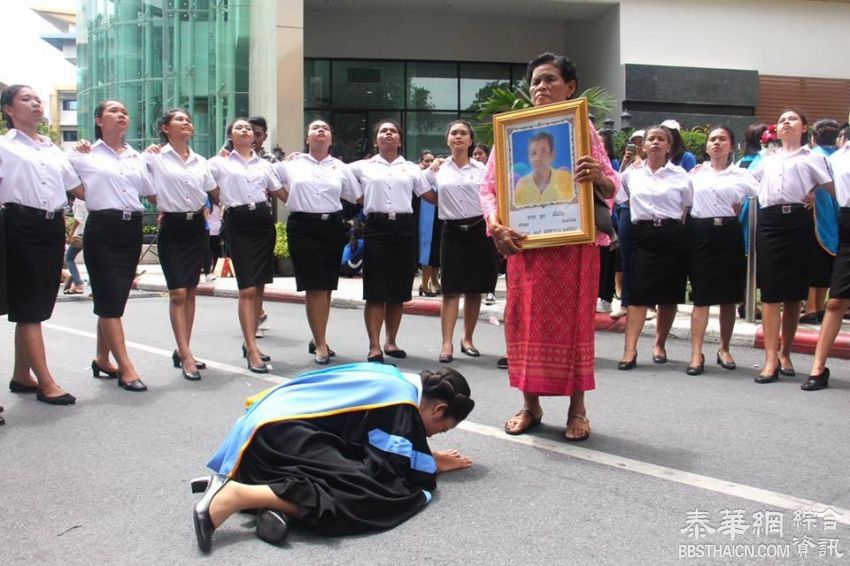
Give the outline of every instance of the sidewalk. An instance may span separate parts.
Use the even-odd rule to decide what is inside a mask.
[[[333,292],[332,306],[339,308],[363,308],[365,303],[362,299],[362,279],[340,277],[338,291]],[[294,277],[276,277],[273,283],[266,286],[265,299],[269,301],[304,303],[304,293],[296,291]],[[736,322],[732,341],[733,345],[763,349],[762,325],[749,323],[739,318]],[[439,316],[441,297],[418,297],[419,277],[414,280],[413,299],[404,305],[404,312],[408,314]],[[146,264],[139,267],[146,272],[135,282],[135,289],[147,292],[168,292],[160,266],[155,264]],[[505,298],[505,278],[499,277],[497,284],[495,305],[482,305],[479,319],[498,326],[502,323]],[[204,283],[202,278],[198,290],[199,295],[233,298],[238,296],[235,278],[219,278],[211,283]],[[792,350],[799,353],[813,354],[817,340],[819,325],[800,324]],[[671,331],[671,337],[683,340],[690,340],[690,305],[680,305],[678,314]],[[831,357],[850,360],[850,324],[845,320],[842,331],[832,348]],[[625,329],[625,316],[615,321],[606,313],[596,313],[596,330],[623,333]],[[711,310],[705,341],[708,345],[719,343],[718,309],[714,306]],[[646,321],[643,331],[643,336],[654,336],[656,320]],[[616,299],[613,306],[615,312],[620,308]]]

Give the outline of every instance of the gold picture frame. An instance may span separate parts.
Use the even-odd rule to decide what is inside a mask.
[[[594,202],[592,182],[576,183],[573,176],[578,158],[590,155],[590,141],[588,127],[588,107],[585,97],[564,102],[494,115],[493,124],[497,169],[497,194],[500,222],[528,236],[519,245],[526,249],[590,243],[595,240]]]

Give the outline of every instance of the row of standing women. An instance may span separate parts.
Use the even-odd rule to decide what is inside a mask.
[[[72,404],[76,399],[56,385],[47,369],[40,323],[50,317],[56,299],[53,277],[61,269],[63,236],[62,213],[68,191],[87,203],[88,214],[83,241],[97,321],[97,350],[91,365],[94,378],[113,379],[126,390],[140,392],[147,389],[126,351],[122,321],[142,243],[142,196],[157,205],[159,213],[159,253],[169,292],[169,313],[177,347],[171,358],[186,380],[199,380],[206,364],[194,358],[190,345],[195,315],[196,290],[208,245],[203,212],[208,198],[227,210],[224,218],[239,290],[239,318],[244,338],[242,351],[251,372],[267,373],[269,356],[260,351],[254,338],[261,312],[264,285],[272,280],[273,221],[267,199],[269,193],[288,203],[290,218],[287,226],[298,289],[307,292],[306,311],[313,338],[308,346],[317,364],[326,364],[334,354],[326,340],[331,291],[337,287],[339,258],[347,232],[340,199],[363,202],[367,217],[364,292],[370,361],[407,355],[396,343],[403,302],[409,300],[415,266],[416,231],[410,209],[412,193],[436,203],[437,195],[419,168],[400,157],[401,134],[393,122],[379,124],[375,140],[380,154],[348,167],[328,153],[333,138],[328,124],[318,120],[307,127],[307,152],[273,166],[254,153],[252,124],[238,118],[227,129],[229,151],[207,160],[192,151],[189,143],[194,132],[190,114],[177,108],[168,112],[159,123],[163,143],[140,154],[123,140],[131,122],[126,108],[118,101],[104,101],[95,109],[96,142],[82,145],[69,158],[34,131],[42,117],[41,102],[31,88],[16,84],[4,91],[3,110],[12,129],[2,142],[3,189],[10,260],[21,264],[9,278],[12,322],[16,322],[16,369],[9,387],[15,393],[35,393],[40,400],[54,404]],[[459,294],[468,293],[466,310],[475,322],[481,294],[495,289],[496,257],[492,242],[486,237],[477,191],[483,167],[470,159],[474,133],[467,122],[452,123],[449,143],[454,155],[429,181],[445,194],[439,215],[449,222],[447,242],[442,251],[449,265],[444,313],[442,361],[452,361],[452,331],[457,317]],[[472,326],[467,323],[460,349],[472,356],[479,355],[472,342]],[[471,241],[474,245],[468,258],[462,252]],[[386,323],[386,336],[382,346],[379,332]]]
[[[669,131],[657,125],[646,129],[644,147],[646,158],[642,165],[627,169],[622,176],[624,190],[617,203],[629,205],[632,225],[631,264],[632,271],[624,354],[618,369],[631,370],[637,363],[637,341],[644,323],[646,307],[658,305],[658,320],[652,357],[653,363],[667,363],[665,344],[679,303],[684,302],[686,280],[690,277],[694,307],[692,318],[692,354],[686,373],[697,376],[704,371],[705,359],[702,349],[710,305],[720,305],[721,343],[715,361],[725,369],[736,369],[729,348],[735,320],[735,303],[742,301],[746,266],[743,236],[737,217],[747,196],[757,195],[759,204],[756,246],[757,276],[763,304],[765,363],[755,382],[761,384],[777,382],[780,375],[795,376],[790,353],[797,327],[800,303],[808,295],[812,215],[809,211],[818,187],[839,200],[842,226],[839,251],[832,277],[830,300],[812,371],[801,387],[805,390],[818,390],[828,386],[829,372],[824,364],[847,303],[850,271],[847,266],[847,194],[847,147],[837,152],[829,159],[807,147],[807,123],[804,113],[787,109],[779,118],[776,131],[783,147],[766,154],[751,172],[731,164],[735,135],[725,126],[710,131],[706,148],[711,160],[688,173],[668,160],[671,141]]]

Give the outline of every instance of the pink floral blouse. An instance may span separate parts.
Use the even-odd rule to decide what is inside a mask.
[[[495,150],[490,155],[485,173],[480,186],[480,199],[485,218],[489,218],[490,213],[498,212],[497,199],[497,181],[495,161]],[[591,151],[591,156],[600,162],[603,174],[613,182],[616,194],[621,189],[621,180],[619,175],[611,166],[603,142],[592,123],[589,123],[589,127]],[[606,234],[597,231],[595,244],[601,246],[608,246],[611,238]],[[610,209],[613,205],[613,199],[606,200]]]

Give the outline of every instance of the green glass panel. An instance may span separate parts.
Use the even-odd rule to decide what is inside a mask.
[[[507,88],[510,84],[510,69],[508,65],[478,64],[460,64],[460,109],[477,113],[479,104],[489,97],[494,87]]]
[[[304,60],[304,102],[305,108],[325,108],[331,106],[331,90],[330,61],[326,60]]]
[[[446,155],[450,153],[446,143],[446,129],[449,123],[458,118],[458,112],[432,112],[423,111],[419,112],[407,112],[405,128],[405,143],[403,147],[403,152],[410,161],[417,161],[420,152],[427,149],[438,155]]]
[[[332,104],[336,108],[379,109],[402,109],[404,102],[404,65],[400,62],[352,61],[334,61],[332,67]]]

